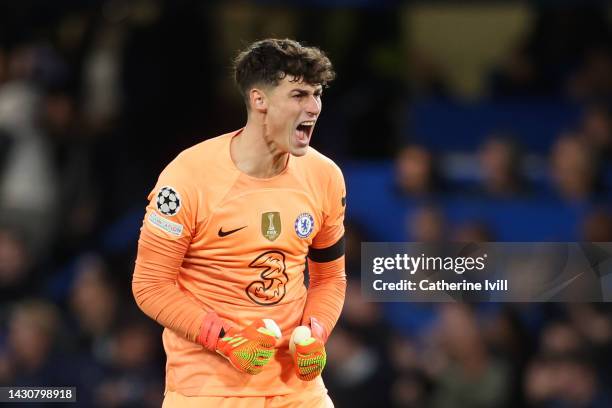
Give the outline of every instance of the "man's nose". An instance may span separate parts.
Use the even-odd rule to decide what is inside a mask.
[[[321,103],[320,99],[316,96],[312,95],[308,97],[306,108],[307,113],[314,116],[318,115],[321,111]]]

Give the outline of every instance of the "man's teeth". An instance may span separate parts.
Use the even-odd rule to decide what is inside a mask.
[[[306,122],[301,122],[300,125],[303,126],[313,126],[315,123],[315,121],[304,121]]]

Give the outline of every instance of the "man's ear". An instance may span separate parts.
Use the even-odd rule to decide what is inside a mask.
[[[267,96],[263,90],[259,88],[252,88],[249,92],[249,103],[252,110],[257,111],[263,113],[267,113],[268,104],[268,100]]]

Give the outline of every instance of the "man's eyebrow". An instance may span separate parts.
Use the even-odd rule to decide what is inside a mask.
[[[290,91],[291,92],[297,92],[301,94],[307,94],[312,93],[310,92],[312,91],[299,88],[295,88]],[[314,94],[318,94],[322,93],[322,87],[319,87],[315,89],[311,92]]]

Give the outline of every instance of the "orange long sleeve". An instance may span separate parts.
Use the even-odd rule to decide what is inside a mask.
[[[309,275],[309,286],[305,308],[302,320],[302,325],[309,325],[311,317],[314,317],[323,325],[326,332],[323,341],[326,341],[334,327],[340,315],[344,303],[346,286],[345,263],[344,255],[339,258],[329,262],[319,263],[308,259]]]
[[[132,289],[136,302],[144,313],[165,327],[175,331],[181,336],[193,342],[197,342],[206,313],[195,300],[190,297],[178,287],[176,283],[178,272],[183,260],[187,245],[186,240],[168,241],[153,234],[146,228],[142,228],[138,246],[138,253],[132,283]]]

